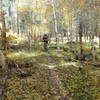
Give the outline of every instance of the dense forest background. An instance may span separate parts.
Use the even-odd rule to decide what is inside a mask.
[[[99,87],[100,81],[100,0],[0,0],[0,59],[0,100],[100,100],[100,85]],[[49,38],[48,51],[46,52],[43,47],[43,35],[48,33]]]

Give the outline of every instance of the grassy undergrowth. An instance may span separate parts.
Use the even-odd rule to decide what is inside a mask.
[[[24,52],[20,52],[14,53],[14,52],[9,54],[8,56],[11,60],[12,59],[17,62],[23,63],[30,62],[30,61],[34,63],[31,66],[27,67],[21,66],[21,69],[31,74],[31,76],[25,77],[20,77],[18,72],[17,72],[16,68],[12,68],[12,72],[10,73],[9,73],[6,85],[6,88],[4,90],[3,100],[57,100],[56,97],[54,89],[51,88],[49,82],[50,81],[49,78],[48,60],[48,56],[47,53],[38,51],[27,53],[29,52],[22,51]]]
[[[21,78],[15,75],[13,75],[13,78],[10,74],[8,81],[7,79],[7,86],[4,92],[4,98],[5,96],[4,100],[42,100],[40,99],[47,100],[44,98],[46,98],[50,95],[49,92],[50,90],[48,84],[48,70],[45,68],[35,66],[31,66],[34,68],[29,69],[32,71],[30,71],[32,75],[32,76],[25,78]]]
[[[84,67],[80,72],[76,67],[72,66],[68,66],[66,67],[64,66],[61,68],[62,67],[58,68],[58,70],[59,76],[63,84],[63,87],[64,85],[66,91],[69,92],[69,96],[70,95],[76,100],[99,100],[100,98],[100,90],[99,86],[100,87],[99,85],[100,81],[99,82],[100,76],[100,75],[99,73],[99,77],[95,76],[94,75],[89,73],[89,72],[93,70],[88,69],[88,71],[86,67],[88,66]]]
[[[85,64],[83,63],[85,62],[70,62],[66,59],[68,59],[68,57],[73,57],[74,59],[74,57],[73,53],[69,52],[68,54],[68,52],[58,51],[53,51],[51,54],[53,58],[54,58],[57,65],[57,72],[61,80],[66,92],[76,100],[99,100],[100,98],[100,85],[99,87],[100,81],[100,70],[99,66],[98,68],[91,65]],[[79,67],[81,67],[82,65],[82,69],[80,70],[79,71]],[[71,63],[69,66],[68,63]],[[75,63],[75,66],[72,64]]]
[[[43,49],[41,44],[40,49],[29,52],[25,51],[12,52],[7,55],[8,58],[16,62],[21,64],[20,68],[25,71],[31,74],[31,76],[27,77],[20,77],[18,72],[17,72],[16,68],[12,68],[12,72],[10,73],[9,73],[6,87],[4,90],[4,96],[3,100],[57,100],[54,89],[51,88],[49,83],[50,83],[49,77],[48,60],[48,55],[47,53],[42,51],[41,48]],[[68,95],[72,96],[75,100],[99,100],[100,94],[100,90],[99,86],[100,82],[100,73],[98,72],[100,69],[99,67],[97,68],[93,66],[86,64],[83,63],[85,62],[71,62],[70,59],[75,59],[75,54],[69,51],[64,51],[62,50],[58,51],[54,49],[49,49],[48,53],[49,52],[52,58],[55,62],[57,66],[57,70],[56,70],[63,85],[66,92],[67,90],[68,94]],[[86,50],[88,54],[89,50],[88,46],[87,46],[84,47],[84,53]],[[27,63],[33,63],[29,66],[27,67],[23,66]],[[76,45],[77,50],[78,56],[79,54],[79,46]],[[99,52],[99,50],[97,50],[98,59],[100,57]],[[0,72],[0,78],[2,78],[2,72]],[[83,67],[80,71],[79,68],[77,68],[81,66]],[[66,65],[69,63],[71,63],[71,65]],[[73,63],[75,63],[75,66],[73,66]],[[99,62],[99,61],[100,60],[96,61]]]
[[[31,51],[29,52],[25,51],[13,52],[8,54],[7,57],[8,58],[16,62],[23,63],[25,63],[30,62],[28,63],[33,62],[33,64],[36,63],[41,63],[48,64],[48,61],[46,53],[38,50],[33,52]],[[42,59],[43,57],[44,59]],[[45,58],[46,58],[47,59],[45,59]]]

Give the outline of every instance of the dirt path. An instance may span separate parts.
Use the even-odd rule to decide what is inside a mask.
[[[61,82],[58,75],[57,76],[56,69],[56,65],[54,60],[48,53],[48,55],[49,67],[48,65],[49,69],[49,76],[50,86],[55,90],[55,94],[59,99],[57,100],[72,100],[72,98],[67,96],[67,94],[64,90]]]

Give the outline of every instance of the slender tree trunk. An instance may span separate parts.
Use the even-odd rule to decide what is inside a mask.
[[[83,54],[83,48],[82,44],[83,46],[82,39],[82,26],[80,22],[80,25],[79,36],[80,48],[80,55],[82,58]]]
[[[12,25],[11,18],[12,20],[11,16],[12,18],[11,13],[11,0],[9,0],[9,6],[8,11],[10,18],[9,25],[9,29],[12,29]]]
[[[20,32],[19,25],[20,27],[19,22],[19,16],[18,7],[17,10],[17,32],[18,36]]]
[[[29,42],[29,49],[31,52],[32,41],[31,36],[31,32],[29,30],[29,38],[28,36]]]
[[[63,26],[63,22],[62,25],[62,37],[61,35],[62,43],[62,49],[64,46],[64,37]]]
[[[78,35],[76,35],[76,44],[79,40],[78,39]]]
[[[1,0],[0,4],[1,2],[0,7],[1,13],[0,17],[1,15],[1,21],[2,19],[1,24],[2,24],[1,29],[1,34],[2,42],[2,46],[4,53],[5,57],[6,56],[7,48],[7,44],[6,31],[6,27],[5,18],[5,14],[2,8],[2,0]]]
[[[100,48],[100,34],[99,36],[99,50]]]
[[[0,9],[3,13],[4,14],[0,15],[2,20],[1,21],[1,34],[2,44],[3,52],[1,53],[2,57],[2,62],[1,61],[0,63],[2,63],[2,69],[5,71],[6,71],[6,64],[5,60],[7,51],[7,43],[6,32],[6,28],[5,17],[4,12],[2,8],[2,0],[0,0]],[[0,92],[0,99],[2,100],[2,95],[3,97],[2,89]]]
[[[7,43],[6,32],[6,28],[5,19],[3,15],[2,29],[2,36],[1,34],[2,38],[2,45],[5,52],[6,55],[7,47]]]
[[[94,40],[94,35],[90,36],[92,37],[91,40],[92,38],[91,43],[91,47],[93,58],[93,62],[95,62],[95,55],[96,57],[95,53],[96,47],[95,49]]]
[[[72,44],[73,39],[72,34],[73,36],[72,31],[72,17],[71,15],[71,20],[69,20],[69,30],[70,36],[69,34],[70,45],[70,49],[72,52],[73,46],[73,42]],[[70,16],[69,15],[69,17],[70,17]]]
[[[83,56],[83,52],[82,41],[82,34],[79,34],[80,46],[80,55]]]
[[[56,41],[57,48],[59,51],[59,40],[58,37],[59,39],[58,32],[58,26],[56,13],[55,8],[54,0],[52,0],[53,13],[54,19],[55,29]]]

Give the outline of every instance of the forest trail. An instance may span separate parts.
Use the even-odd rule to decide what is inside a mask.
[[[72,98],[68,96],[67,95],[67,94],[64,90],[62,84],[58,75],[57,74],[56,69],[56,65],[54,60],[50,55],[49,53],[48,55],[49,67],[48,65],[49,69],[49,85],[55,90],[55,94],[59,99],[57,100],[72,100]]]

